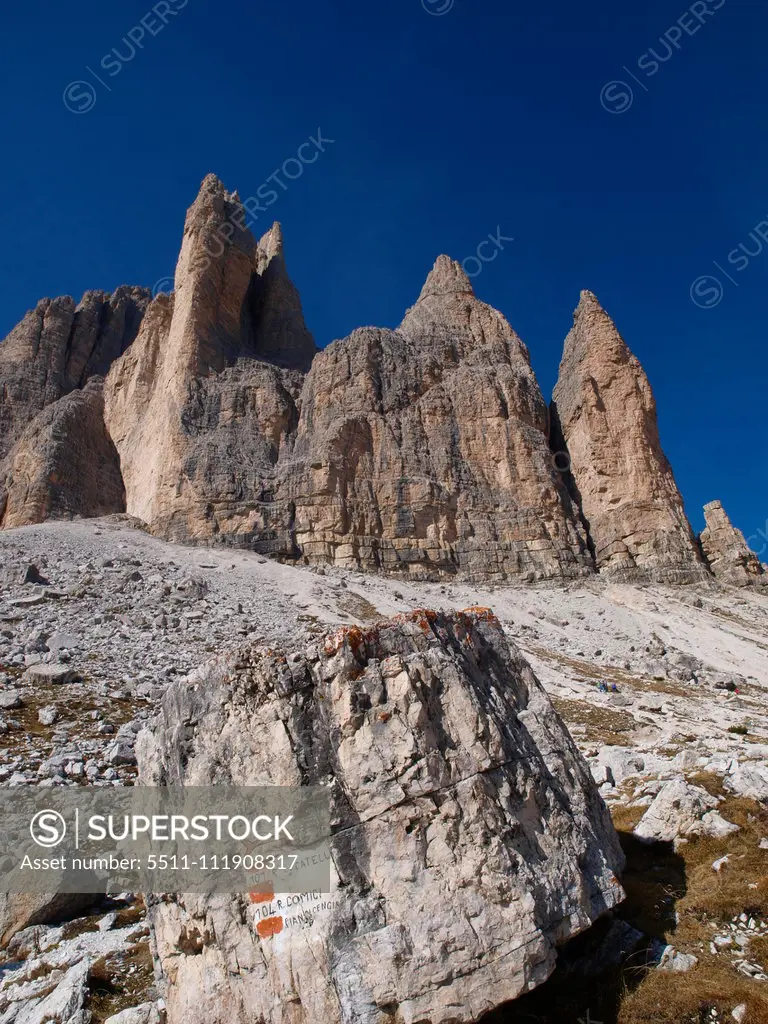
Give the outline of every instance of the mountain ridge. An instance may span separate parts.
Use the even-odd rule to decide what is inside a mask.
[[[503,579],[574,579],[600,573],[621,582],[687,582],[713,577],[744,585],[764,579],[763,568],[744,543],[722,528],[706,532],[707,547],[693,535],[671,467],[661,447],[652,390],[640,364],[593,293],[583,291],[567,341],[552,402],[549,406],[536,380],[527,348],[504,316],[477,297],[460,264],[441,254],[397,330],[367,326],[319,350],[306,326],[299,294],[287,270],[282,229],[278,222],[258,241],[246,227],[246,213],[237,194],[209,174],[188,211],[173,293],[150,299],[145,289],[119,287],[112,296],[88,292],[76,308],[72,299],[43,300],[67,322],[47,324],[39,303],[0,345],[0,527],[41,521],[55,515],[103,515],[98,480],[110,479],[110,510],[129,512],[160,536],[184,542],[241,546],[284,558],[368,569]],[[82,486],[69,479],[66,501],[56,491],[72,446],[59,444],[34,464],[47,467],[33,488],[19,468],[31,464],[26,448],[49,443],[49,429],[27,432],[35,416],[93,378],[102,376],[104,436],[81,469]],[[91,433],[101,398],[89,400],[88,413],[52,420],[74,433],[87,421]],[[117,509],[112,448],[117,452],[125,508]]]

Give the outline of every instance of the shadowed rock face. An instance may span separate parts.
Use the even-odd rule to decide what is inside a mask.
[[[733,526],[721,502],[714,501],[704,506],[706,526],[700,537],[700,541],[704,555],[711,570],[716,577],[724,582],[742,586],[754,583],[767,584],[768,580],[758,556],[750,550],[742,533]]]
[[[91,377],[105,375],[114,360],[124,352],[135,338],[143,315],[150,298],[150,291],[140,288],[120,287],[111,295],[96,291],[86,292],[78,306],[70,297],[41,300],[33,311],[29,312],[0,345],[0,460],[8,453],[30,421],[46,406],[85,384]]]
[[[396,331],[364,328],[317,354],[302,392],[300,421],[291,461],[283,477],[283,490],[296,509],[296,542],[308,558],[352,566],[459,571],[480,575],[538,578],[577,576],[592,570],[585,536],[556,468],[548,445],[546,408],[524,346],[502,315],[475,298],[469,280],[457,263],[440,256],[417,301]]]
[[[667,582],[687,582],[706,577],[706,570],[695,542],[671,468],[661,448],[654,398],[646,375],[611,320],[591,292],[584,292],[575,314],[574,327],[567,337],[553,404],[553,446],[568,455],[571,489],[587,525],[598,570],[624,581],[651,579]]]
[[[78,390],[47,406],[33,419],[0,467],[0,527],[9,528],[76,516],[96,517],[125,511],[125,497],[117,453],[103,422],[102,378],[92,378],[83,390]]]
[[[151,901],[150,918],[170,1024],[281,1024],[290,1005],[292,1024],[393,1020],[437,1024],[469,1022],[546,980],[554,967],[557,945],[581,931],[624,897],[616,877],[624,861],[610,818],[586,766],[535,675],[489,611],[474,608],[460,614],[411,613],[366,631],[344,630],[288,657],[267,648],[249,648],[205,667],[170,688],[154,732],[140,735],[137,750],[144,784],[324,785],[332,802],[331,892],[297,927],[278,909],[265,923],[262,903],[238,896],[175,896]]]

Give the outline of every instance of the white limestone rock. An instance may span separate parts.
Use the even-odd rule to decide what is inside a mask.
[[[279,916],[266,928],[248,896],[180,896],[151,900],[150,918],[170,1024],[298,1024],[397,1021],[465,1024],[544,982],[553,970],[559,945],[585,928],[624,898],[617,876],[624,864],[617,836],[584,762],[527,662],[507,642],[498,621],[484,609],[450,615],[417,611],[369,630],[347,629],[289,659],[271,649],[252,648],[208,665],[170,688],[154,733],[143,732],[136,743],[142,781],[148,784],[322,784],[331,790],[333,823],[330,909],[319,910],[301,927],[283,927]]]

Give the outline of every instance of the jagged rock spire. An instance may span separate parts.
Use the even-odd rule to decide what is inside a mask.
[[[474,296],[474,291],[470,280],[466,273],[458,262],[445,255],[440,255],[437,259],[432,270],[429,274],[422,289],[418,302],[432,295],[453,295],[466,294]]]
[[[151,296],[148,289],[121,286],[111,295],[101,291],[87,291],[78,304],[69,296],[41,300],[13,329],[0,347],[0,460],[8,453],[25,428],[45,407],[86,384],[91,377],[105,375],[112,364],[134,340]]]
[[[136,343],[108,376],[105,387],[105,418],[121,457],[128,512],[179,539],[217,534],[251,536],[259,523],[265,534],[275,534],[264,522],[271,514],[271,478],[279,449],[297,416],[291,389],[295,391],[317,348],[304,322],[300,298],[286,271],[281,228],[276,224],[258,243],[243,225],[243,209],[237,194],[228,192],[216,176],[208,175],[188,212],[172,301],[163,296],[152,305]],[[294,375],[285,382],[278,367]]]
[[[250,299],[255,349],[259,356],[282,366],[307,371],[317,351],[315,341],[304,320],[300,296],[286,269],[282,226],[276,221],[257,244],[255,258],[257,277],[253,281]]]
[[[567,337],[553,404],[553,445],[566,456],[570,467],[570,485],[588,528],[598,569],[621,579],[653,579],[682,582],[702,578],[706,572],[683,507],[683,501],[660,443],[655,402],[647,376],[593,292],[583,291],[574,316],[573,328]]]
[[[260,274],[270,261],[277,257],[284,258],[284,237],[282,227],[279,221],[275,221],[271,228],[262,236],[257,245],[257,257],[258,261],[257,266]]]
[[[740,586],[756,583],[767,583],[768,579],[757,555],[750,550],[741,531],[735,528],[720,501],[713,501],[704,506],[706,526],[700,537],[700,541],[704,555],[714,575],[723,581]]]

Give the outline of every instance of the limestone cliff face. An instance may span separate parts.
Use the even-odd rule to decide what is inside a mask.
[[[5,526],[57,514],[95,514],[122,504],[158,534],[176,540],[244,546],[280,557],[421,574],[452,573],[499,579],[575,578],[598,570],[619,580],[693,581],[711,577],[659,440],[655,404],[646,375],[593,294],[584,291],[566,344],[551,412],[544,403],[525,346],[502,314],[478,300],[461,265],[440,256],[416,301],[396,330],[365,327],[319,352],[304,321],[300,298],[286,268],[282,231],[277,223],[259,242],[250,234],[240,199],[209,174],[187,215],[173,294],[153,300],[144,289],[120,288],[112,296],[90,291],[76,308],[70,298],[41,301],[0,345],[0,476]],[[68,442],[81,449],[84,423],[89,423],[104,490],[102,503],[85,475],[77,498],[77,474],[57,490]],[[700,541],[714,570],[756,577],[755,564],[715,521]],[[36,420],[40,413],[105,373],[103,419],[96,395],[83,396]]]
[[[96,291],[86,292],[78,306],[70,297],[41,300],[0,344],[0,461],[8,453],[29,422],[46,406],[85,384],[91,377],[105,375],[113,361],[123,353],[135,338],[150,295],[147,289],[120,287],[112,295]]]
[[[502,315],[477,300],[459,265],[441,256],[417,303],[396,332],[366,328],[318,353],[305,325],[298,295],[286,272],[281,231],[277,225],[258,243],[243,228],[240,200],[210,175],[187,216],[174,296],[157,298],[147,312],[138,339],[110,371],[105,387],[106,423],[120,455],[129,511],[169,538],[247,545],[269,553],[371,568],[464,571],[484,576],[536,578],[576,576],[592,570],[586,539],[548,447],[546,408],[522,344]]]
[[[300,920],[284,896],[181,895],[150,898],[150,921],[169,1024],[348,1024],[355,1022],[466,1024],[545,981],[554,967],[558,948],[624,898],[617,876],[624,862],[617,836],[585,762],[531,669],[487,609],[450,615],[418,611],[364,632],[352,629],[290,654],[250,647],[202,668],[168,690],[152,734],[143,733],[136,747],[144,785],[322,785],[331,796],[330,891],[303,904]]]
[[[28,425],[0,468],[0,528],[9,528],[76,516],[95,517],[125,511],[125,497],[117,452],[105,428],[103,414],[102,379],[93,377],[83,390],[76,390],[45,407]]]
[[[296,443],[281,486],[295,509],[295,539],[308,559],[391,569],[461,571],[485,576],[536,578],[574,576],[591,571],[584,533],[554,465],[548,443],[546,409],[524,346],[502,315],[478,300],[459,264],[440,256],[417,301],[396,331],[364,328],[317,354],[303,389]]]
[[[274,495],[274,470],[282,448],[288,445],[298,417],[295,402],[302,378],[300,370],[310,362],[316,348],[305,326],[298,297],[286,274],[279,228],[274,228],[259,244],[245,228],[240,200],[210,174],[188,213],[172,297],[159,296],[150,308],[136,342],[109,374],[105,387],[106,422],[118,450],[126,489],[128,511],[171,539],[216,540],[259,546],[266,550],[291,549],[290,533]]]
[[[571,488],[588,528],[598,570],[623,581],[650,579],[669,582],[689,582],[707,575],[684,509],[683,501],[660,443],[655,403],[647,376],[593,293],[583,292],[565,347],[553,403],[553,442],[555,450],[567,454]]]
[[[768,584],[768,580],[758,556],[750,550],[744,538],[743,533],[734,527],[720,501],[713,501],[704,506],[706,526],[699,538],[704,555],[711,570],[716,577],[724,582],[740,586],[748,585],[753,583]]]

